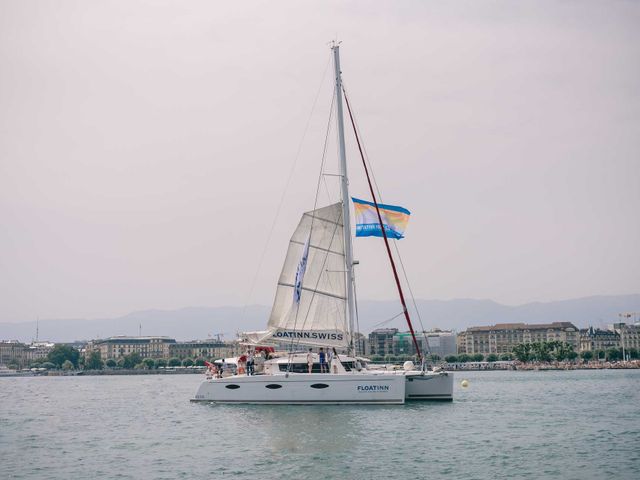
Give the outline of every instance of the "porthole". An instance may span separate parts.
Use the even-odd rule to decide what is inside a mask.
[[[226,385],[225,388],[234,390],[240,388],[240,386],[235,384],[229,384],[231,385]]]
[[[311,388],[318,389],[322,389],[330,387],[328,386],[330,385],[319,383],[315,384],[313,384],[312,383]]]
[[[278,384],[269,384],[265,386],[265,388],[274,390],[277,389],[282,388],[282,385]]]

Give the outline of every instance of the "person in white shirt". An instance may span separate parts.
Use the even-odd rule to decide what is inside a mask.
[[[329,366],[329,373],[333,373],[332,370],[333,370],[332,367],[334,356],[334,354],[333,349],[328,349],[327,354],[327,362]]]
[[[307,355],[308,372],[312,374],[313,362],[314,364],[313,359],[312,348],[309,348],[309,351]]]

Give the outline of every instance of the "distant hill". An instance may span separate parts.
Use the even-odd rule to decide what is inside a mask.
[[[264,330],[271,307],[255,305],[247,307],[192,307],[169,311],[149,310],[134,312],[121,317],[108,319],[72,319],[40,320],[39,325],[39,339],[57,342],[81,340],[118,335],[138,335],[140,324],[144,335],[164,335],[180,340],[203,339],[222,332],[224,339],[234,339],[237,331]],[[542,323],[557,321],[570,321],[580,328],[592,325],[601,327],[618,320],[618,313],[631,311],[640,312],[640,294],[634,295],[598,296],[551,302],[538,302],[515,306],[503,305],[490,300],[458,299],[445,301],[437,300],[416,300],[423,326],[427,329],[434,328],[462,330],[472,326],[511,322]],[[399,302],[387,301],[361,301],[359,305],[360,330],[367,333],[378,327],[394,327],[406,329]],[[35,335],[36,322],[20,323],[0,323],[0,339],[14,339],[22,341],[31,341]],[[412,315],[418,329],[420,323],[411,306]]]
[[[471,326],[489,325],[497,323],[517,322],[530,323],[547,323],[557,321],[566,321],[574,323],[577,327],[597,326],[601,327],[618,321],[618,314],[624,312],[640,312],[640,295],[596,296],[567,300],[548,302],[537,302],[514,306],[503,305],[490,300],[456,299],[447,301],[433,300],[416,300],[422,323],[426,329],[434,328],[463,330]],[[399,302],[384,302],[366,301],[359,304],[362,331],[370,331],[375,325],[400,313],[401,309]],[[400,318],[388,324],[404,329],[404,318]],[[409,309],[413,313],[414,309],[410,304]],[[412,316],[417,320],[417,315]]]
[[[167,336],[181,340],[205,339],[210,335],[223,334],[223,339],[234,339],[238,330],[255,330],[264,328],[270,309],[264,306],[232,307],[191,307],[174,310],[149,310],[133,312],[122,317],[106,319],[60,319],[39,321],[39,339],[57,342],[103,338],[116,335],[128,335],[137,336],[141,325],[142,335],[156,335]],[[22,341],[31,341],[36,331],[36,322],[27,322],[23,323],[0,323],[0,339],[16,339]]]

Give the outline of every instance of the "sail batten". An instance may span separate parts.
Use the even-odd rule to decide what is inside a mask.
[[[342,203],[338,203],[304,213],[290,240],[283,267],[277,285],[276,293],[266,332],[258,339],[262,342],[290,340],[299,344],[343,347],[348,345],[346,314],[347,292],[345,278],[345,260],[342,215]],[[304,258],[304,271],[300,275],[300,263]]]
[[[331,253],[338,255],[343,255],[343,253],[330,250],[316,245],[311,245],[310,243],[309,248],[315,249]],[[293,243],[304,246],[304,242],[295,241],[290,239],[290,243]]]
[[[302,216],[307,216],[312,218],[315,221],[319,221],[329,223],[331,223],[338,226],[342,228],[343,224],[340,222],[332,221],[328,219],[318,217],[313,214],[313,212],[305,212]]]
[[[346,297],[326,292],[319,290],[315,290],[310,288],[304,287],[302,287],[301,290],[313,293],[318,295],[322,295],[342,300],[346,300]],[[283,283],[278,283],[279,286],[283,286],[288,287],[295,288],[295,285],[291,284]]]

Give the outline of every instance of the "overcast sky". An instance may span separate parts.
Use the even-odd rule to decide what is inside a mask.
[[[510,304],[594,295],[640,293],[640,7],[639,1],[404,1],[400,2],[22,1],[2,0],[0,12],[0,321],[113,316],[140,309],[271,303],[289,237],[303,211],[312,209],[332,91],[329,40],[340,38],[344,79],[384,201],[407,207],[413,214],[400,248],[416,298],[487,298]],[[370,299],[397,298],[380,239],[356,239],[358,297]],[[369,199],[353,141],[348,142],[352,195]],[[328,171],[337,171],[335,140],[329,148]],[[281,197],[283,202],[270,242],[266,243]],[[327,176],[328,192],[337,192],[336,178]],[[265,244],[267,255],[256,275]]]

